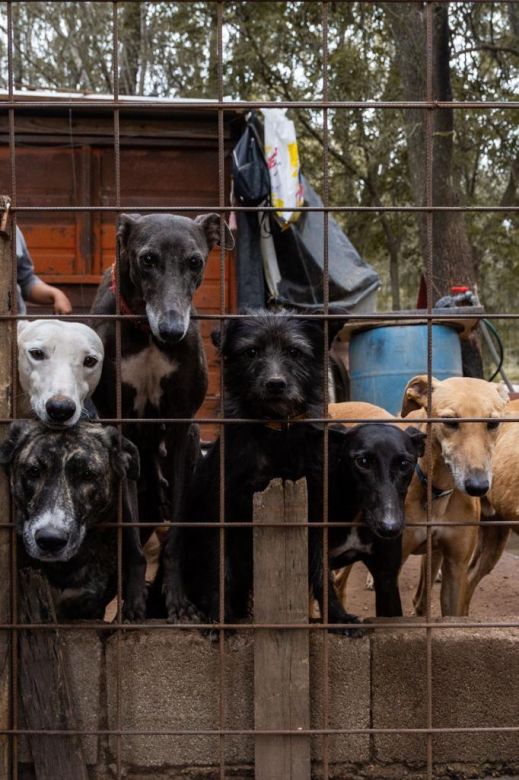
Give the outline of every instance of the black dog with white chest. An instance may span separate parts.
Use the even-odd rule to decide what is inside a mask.
[[[119,219],[117,234],[119,250],[120,309],[123,314],[142,315],[142,319],[121,321],[121,339],[122,415],[127,418],[192,418],[203,402],[207,388],[207,365],[198,323],[193,317],[192,297],[202,282],[209,251],[220,242],[220,216],[209,214],[194,219],[166,214],[122,214]],[[157,523],[176,518],[182,505],[185,483],[198,454],[198,433],[195,425],[173,422],[166,425],[138,424],[125,427],[124,432],[139,448],[142,472],[139,487],[139,502],[142,522]],[[95,326],[104,344],[105,356],[102,376],[93,399],[101,417],[115,417],[116,407],[116,328],[114,322],[104,321]],[[101,283],[91,312],[98,314],[116,314],[115,263]],[[225,225],[225,247],[232,248],[233,238]]]
[[[264,490],[273,478],[296,480],[303,477],[318,479],[322,464],[323,431],[318,426],[303,422],[304,418],[323,416],[322,372],[324,356],[323,324],[319,320],[303,319],[284,313],[255,312],[254,316],[228,322],[219,346],[223,363],[226,417],[256,419],[262,423],[239,423],[228,425],[225,430],[225,518],[227,522],[250,522],[252,518],[252,499],[255,492]],[[218,563],[219,559],[219,541],[217,529],[182,528],[181,544],[172,544],[172,537],[167,540],[164,557],[164,590],[169,620],[174,621],[201,615],[203,619],[218,620],[219,611]],[[230,621],[247,615],[252,584],[252,533],[247,527],[226,530],[225,620]],[[219,518],[220,445],[218,440],[198,463],[189,493],[185,522],[217,523]],[[310,574],[315,595],[322,598],[321,532],[312,528]],[[348,622],[355,619],[343,611],[330,582],[329,593],[329,616],[333,622]],[[343,323],[332,320],[329,329],[330,342]]]
[[[329,476],[329,521],[338,527],[331,526],[329,536],[329,567],[336,570],[362,560],[373,576],[376,595],[376,616],[394,617],[403,615],[398,586],[398,579],[402,556],[402,534],[405,522],[404,509],[406,495],[418,458],[424,453],[425,435],[413,426],[403,430],[391,424],[371,423],[357,426],[343,432],[330,429]],[[339,525],[346,522],[359,524],[348,527]]]
[[[0,446],[0,463],[8,466],[16,517],[16,531],[23,538],[22,562],[42,570],[58,594],[56,609],[59,619],[102,618],[107,604],[117,594],[117,530],[101,524],[116,521],[120,484],[123,500],[123,522],[136,523],[138,519],[135,481],[139,473],[139,455],[133,444],[120,436],[115,428],[82,422],[67,430],[51,430],[38,421],[22,421],[11,424],[8,437]],[[123,529],[123,616],[125,620],[142,619],[145,615],[145,562],[137,528],[132,525]]]

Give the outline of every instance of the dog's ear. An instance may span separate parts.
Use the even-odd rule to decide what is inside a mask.
[[[12,460],[14,455],[25,439],[27,435],[34,427],[34,423],[30,421],[16,421],[10,424],[7,437],[0,445],[0,465],[8,465]]]
[[[329,306],[329,313],[333,315],[343,315],[345,319],[337,319],[329,320],[328,330],[329,338],[329,348],[337,335],[341,331],[346,323],[350,311],[346,307],[333,304]]]
[[[116,428],[110,426],[104,430],[107,430],[110,440],[111,451],[110,455],[113,468],[119,478],[126,478],[130,480],[138,480],[140,473],[140,461],[138,449],[129,439],[119,434]]]
[[[220,352],[222,341],[222,331],[220,327],[216,327],[211,333],[211,340],[216,349]]]
[[[17,338],[19,339],[23,332],[29,324],[31,322],[28,320],[19,320],[17,324]]]
[[[220,215],[216,213],[210,213],[195,217],[195,223],[201,227],[205,235],[210,250],[216,245],[222,245],[226,250],[230,250],[234,249],[235,244],[231,229],[225,221],[223,223],[223,237],[222,235],[220,219]]]
[[[133,228],[141,218],[141,214],[129,214],[123,213],[119,215],[117,226],[117,240],[120,253],[123,254],[126,248],[129,236]]]
[[[427,403],[429,382],[427,375],[419,375],[412,378],[408,383],[404,391],[401,412],[401,417],[406,417],[410,412],[418,409],[427,407]],[[431,389],[433,392],[439,381],[433,377],[431,379]]]
[[[416,452],[417,457],[423,456],[425,451],[426,433],[422,432],[417,428],[413,426],[410,426],[405,429],[405,431],[410,438],[412,442]]]
[[[344,315],[344,319],[332,319],[328,320],[328,348],[330,348],[337,334],[341,331],[345,324],[349,311],[344,307],[336,305],[330,305],[328,310],[330,315]],[[322,340],[324,328],[324,320],[313,318],[305,321],[306,328],[313,334]],[[303,309],[301,313],[315,315],[324,314],[324,309]]]
[[[499,383],[496,387],[498,394],[502,401],[506,404],[509,402],[510,398],[508,389],[504,383]]]

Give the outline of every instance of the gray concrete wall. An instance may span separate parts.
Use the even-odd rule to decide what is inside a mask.
[[[210,729],[219,728],[219,649],[197,632],[163,628],[129,632],[103,640],[93,632],[68,631],[67,643],[80,728],[118,729],[116,667],[120,658],[119,727],[126,730],[181,729]],[[354,640],[329,634],[328,698],[331,728],[403,728],[426,727],[426,641],[424,629],[398,629],[398,621],[392,630],[377,629],[368,637]],[[433,632],[432,651],[433,675],[433,725],[437,727],[519,726],[519,629],[443,628]],[[426,735],[392,734],[330,736],[329,740],[330,778],[400,778],[423,779],[426,754]],[[218,776],[220,741],[218,736],[130,736],[120,738],[120,755],[126,776],[140,780],[162,778],[199,780]],[[519,733],[435,734],[433,752],[438,779],[514,775],[519,771]],[[225,724],[228,728],[253,729],[253,656],[252,631],[243,632],[226,640],[224,672]],[[96,780],[113,777],[117,748],[116,737],[84,737],[85,754]],[[225,737],[223,750],[230,778],[252,777],[254,742],[251,736]],[[312,727],[323,728],[323,634],[312,631],[311,653]],[[321,737],[314,737],[312,749],[317,778],[323,746]],[[26,745],[21,756],[28,763],[31,756]]]

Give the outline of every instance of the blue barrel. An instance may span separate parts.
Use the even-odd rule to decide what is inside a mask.
[[[351,400],[369,402],[383,407],[392,413],[400,413],[403,394],[407,382],[416,375],[427,373],[427,326],[422,324],[416,325],[394,325],[377,327],[354,333],[351,338],[349,351],[350,395]],[[432,325],[433,354],[433,376],[440,380],[454,376],[462,376],[462,362],[460,341],[457,331],[446,325]]]

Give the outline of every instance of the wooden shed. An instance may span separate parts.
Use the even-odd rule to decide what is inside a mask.
[[[19,212],[17,220],[23,231],[38,274],[46,281],[64,289],[72,300],[75,312],[88,312],[103,270],[112,264],[115,254],[116,212],[71,212],[62,208],[74,206],[113,206],[115,202],[115,160],[113,111],[96,105],[70,109],[59,104],[68,96],[28,94],[22,100],[53,100],[54,106],[17,109],[15,115],[16,207],[47,207],[55,210],[36,212]],[[182,206],[204,207],[219,205],[218,144],[218,118],[215,110],[177,108],[174,100],[162,100],[152,109],[126,108],[120,109],[120,182],[121,206],[136,212],[140,206]],[[200,313],[218,313],[220,309],[220,252],[218,248],[211,253],[204,281],[194,301]],[[8,121],[8,112],[0,110],[0,193],[12,195]],[[213,348],[208,336],[215,323],[203,322],[202,326],[210,367],[209,393],[201,414],[211,416],[216,412],[219,381]],[[226,203],[229,197],[229,159],[232,148],[243,127],[243,116],[233,111],[224,113],[225,189]],[[225,290],[227,311],[235,310],[235,279],[232,258],[230,254],[226,255]]]

